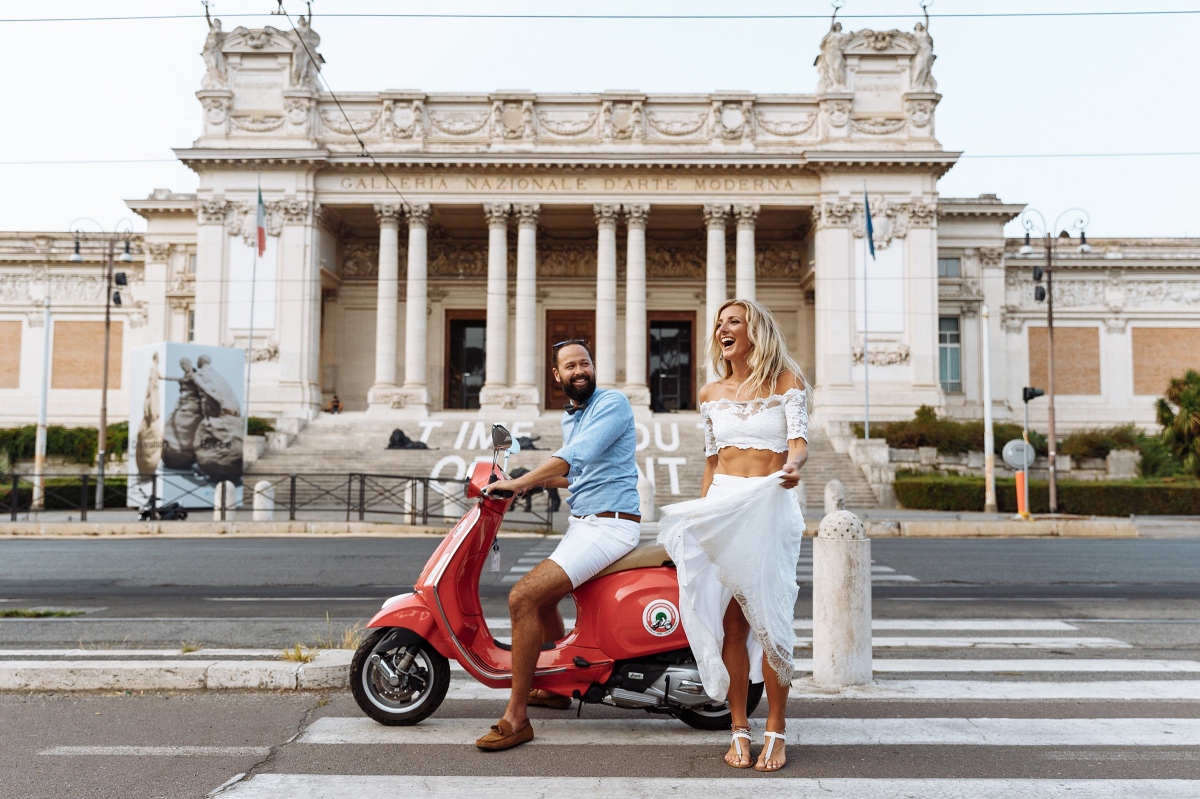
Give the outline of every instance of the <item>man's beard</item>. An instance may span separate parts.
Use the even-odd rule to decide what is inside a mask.
[[[593,394],[596,388],[596,384],[594,376],[590,376],[585,386],[579,387],[568,381],[561,384],[563,390],[567,397],[576,405],[582,405],[586,403]]]

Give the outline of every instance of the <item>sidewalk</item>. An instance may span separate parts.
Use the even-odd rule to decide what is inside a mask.
[[[313,657],[309,662],[285,661],[280,650],[222,649],[200,649],[193,651],[150,649],[24,649],[20,650],[0,650],[0,691],[91,691],[226,690],[312,690],[345,688],[348,683],[348,671],[353,652],[349,650],[304,650]]]

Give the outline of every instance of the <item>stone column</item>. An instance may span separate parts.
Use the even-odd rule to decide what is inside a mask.
[[[813,211],[815,228],[814,305],[814,343],[815,355],[814,374],[808,376],[817,387],[817,402],[824,415],[836,408],[844,418],[854,420],[862,419],[861,394],[855,394],[851,376],[852,350],[857,329],[854,319],[853,283],[854,241],[850,227],[855,208],[852,202],[835,199],[823,200]]]
[[[751,300],[756,300],[756,265],[755,228],[760,209],[758,204],[733,205],[733,213],[737,222],[736,243],[736,282],[735,297]]]
[[[624,205],[627,229],[625,364],[625,382],[624,391],[635,409],[648,409],[650,398],[647,380],[647,333],[646,290],[646,250],[645,231],[648,219],[649,204]]]
[[[405,408],[428,408],[427,371],[428,328],[427,305],[427,229],[431,213],[431,206],[427,204],[406,205],[409,229],[408,234],[405,315],[405,361],[403,401]]]
[[[485,382],[481,392],[481,405],[498,405],[496,394],[508,386],[508,340],[507,237],[509,218],[512,209],[509,203],[497,204],[484,204],[484,211],[488,227],[487,310],[485,349]]]
[[[402,206],[398,203],[381,203],[374,206],[380,229],[377,300],[375,363],[375,381],[369,393],[369,405],[390,407],[396,384],[396,367],[398,320],[398,283],[399,249],[398,232]]]
[[[321,303],[320,265],[316,245],[311,201],[289,197],[273,205],[272,211],[283,219],[278,242],[279,252],[276,275],[278,280],[277,299],[280,308],[288,309],[274,319],[274,334],[262,324],[256,329],[255,338],[262,342],[263,337],[276,337],[279,349],[277,378],[284,415],[313,418],[320,412],[321,400],[319,370]]]
[[[516,363],[514,387],[520,395],[521,404],[539,405],[540,392],[537,380],[537,351],[536,248],[536,232],[540,209],[539,204],[521,204],[513,206],[518,228],[515,322],[514,329]]]
[[[229,204],[223,197],[199,202],[197,206],[197,263],[194,283],[195,297],[194,343],[221,346],[225,336],[227,299],[223,292],[226,282],[226,253],[227,247],[225,225]]]
[[[620,205],[608,205],[596,204],[594,210],[598,233],[596,301],[596,321],[594,349],[596,377],[597,385],[610,388],[616,384],[616,364],[617,342],[616,322],[617,316],[616,263],[616,230],[620,209]]]
[[[726,222],[731,210],[729,204],[708,204],[702,208],[707,231],[706,312],[701,334],[706,343],[720,307],[727,298],[727,291],[725,251],[725,234]],[[710,363],[706,367],[709,382],[718,379]]]

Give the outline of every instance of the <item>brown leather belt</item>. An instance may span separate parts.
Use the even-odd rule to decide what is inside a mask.
[[[589,515],[598,518],[614,518],[622,521],[622,519],[636,522],[640,522],[642,516],[623,512],[607,511]],[[572,518],[585,518],[587,517],[573,515]]]

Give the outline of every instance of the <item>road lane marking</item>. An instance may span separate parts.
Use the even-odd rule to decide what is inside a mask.
[[[226,602],[318,602],[361,601],[382,602],[388,598],[384,596],[374,596],[372,597],[207,597],[204,601]]]
[[[820,746],[1200,746],[1200,718],[1070,718],[1066,719],[1014,718],[933,718],[800,718],[787,720],[790,745]],[[722,733],[693,731],[675,720],[643,719],[536,719],[531,719],[535,733],[534,744],[561,746],[618,745],[707,746],[722,739]],[[364,717],[324,717],[312,723],[298,741],[307,745],[471,745],[492,722],[489,718],[430,719],[411,727],[388,727]]]
[[[862,686],[851,686],[838,691],[816,686],[811,677],[801,676],[792,682],[791,700],[837,700],[852,699],[892,701],[899,700],[938,701],[963,700],[1043,701],[1058,700],[1089,700],[1200,701],[1200,680],[1098,680],[1094,681],[982,680],[886,679]],[[461,678],[456,676],[450,683],[447,700],[507,702],[510,692],[508,688],[489,688],[467,677],[464,672]]]
[[[656,799],[703,796],[707,799],[743,799],[751,794],[756,799],[795,799],[799,797],[821,797],[825,799],[911,799],[915,797],[953,797],[957,799],[1128,799],[1132,797],[1154,797],[1158,799],[1193,799],[1200,794],[1200,780],[1131,779],[1127,780],[1006,779],[926,779],[804,778],[782,775],[756,781],[751,792],[744,778],[672,778],[484,776],[477,777],[341,775],[267,773],[236,784],[219,794],[224,799],[345,799],[392,799],[403,795],[452,796],[461,799],[486,799],[497,796],[535,796],[547,799]]]
[[[810,678],[800,678],[792,682],[791,699],[806,700],[824,699],[829,700],[861,699],[893,701],[903,699],[926,701],[971,700],[1036,701],[1061,700],[1129,700],[1162,701],[1179,700],[1200,701],[1200,680],[1154,680],[1150,681],[1114,680],[1079,682],[917,680],[881,680],[869,685],[848,687],[836,692],[816,686]]]
[[[872,646],[876,648],[967,648],[982,649],[1003,648],[1026,649],[1128,649],[1133,645],[1116,639],[1083,637],[1077,638],[1047,637],[942,637],[938,636],[922,637],[894,637],[878,636],[872,638]],[[797,648],[812,648],[812,638],[797,638]]]
[[[37,752],[39,755],[73,757],[151,756],[166,757],[206,757],[210,756],[265,757],[270,753],[270,747],[234,746],[59,746]]]
[[[1034,619],[874,619],[872,623],[873,630],[908,631],[994,631],[1063,632],[1078,631],[1077,627],[1060,620]],[[510,619],[506,617],[487,617],[485,621],[490,630],[511,630]],[[810,619],[793,620],[793,630],[810,630],[814,627]],[[575,619],[565,618],[564,622],[569,630],[575,623]]]
[[[967,673],[1020,674],[1025,673],[1100,673],[1171,674],[1200,673],[1200,661],[1184,660],[1088,659],[908,659],[874,658],[872,666],[876,674],[901,673],[926,673],[930,674]],[[810,673],[814,670],[814,660],[805,658],[797,658],[793,661],[796,672]],[[450,668],[453,672],[466,674],[465,669],[456,661],[450,661]]]

